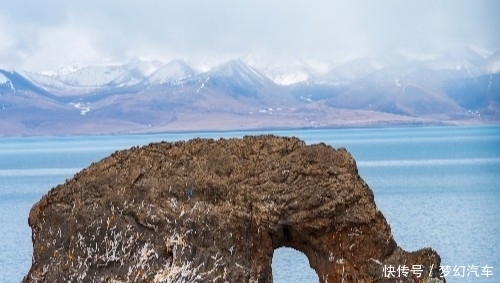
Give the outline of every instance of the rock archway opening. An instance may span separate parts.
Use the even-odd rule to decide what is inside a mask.
[[[316,271],[310,267],[309,261],[305,254],[293,248],[285,247],[274,249],[272,261],[272,274],[274,283],[318,283],[319,281]]]

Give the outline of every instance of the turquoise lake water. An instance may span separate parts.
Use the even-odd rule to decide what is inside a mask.
[[[407,250],[414,250],[429,246],[436,250],[442,256],[442,264],[450,266],[447,282],[500,282],[500,126],[483,126],[479,127],[424,127],[402,128],[336,129],[322,129],[275,131],[225,132],[137,135],[50,137],[0,138],[0,244],[0,282],[20,282],[31,266],[31,231],[27,223],[29,210],[49,189],[71,177],[80,170],[117,150],[164,140],[169,141],[190,139],[196,137],[218,138],[260,134],[273,134],[299,137],[309,144],[323,142],[336,148],[345,147],[351,152],[356,160],[360,174],[374,192],[376,203],[391,226],[394,237],[400,246]],[[310,269],[305,255],[291,249],[280,249],[275,251],[273,259],[273,282],[318,282],[317,275]]]

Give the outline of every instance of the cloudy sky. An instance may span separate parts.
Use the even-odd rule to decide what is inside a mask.
[[[336,1],[332,0],[291,1],[281,0],[167,0],[163,1],[143,0],[94,0],[78,1],[56,0],[28,0],[20,1],[0,0],[0,68],[46,71],[54,70],[74,63],[87,64],[100,64],[108,62],[121,62],[135,58],[150,60],[157,59],[164,61],[180,58],[211,63],[252,55],[257,58],[322,58],[335,61],[352,56],[369,54],[375,52],[388,54],[402,50],[418,53],[438,53],[448,49],[463,46],[475,46],[490,52],[500,49],[500,0],[385,0],[381,1],[361,0]]]

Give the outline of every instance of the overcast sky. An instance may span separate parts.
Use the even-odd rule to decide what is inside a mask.
[[[492,0],[385,0],[381,1],[363,0],[336,1],[332,0],[287,1],[283,0],[166,0],[162,1],[144,0],[91,0],[79,1],[57,0],[28,0],[20,1],[0,0],[0,68],[46,71],[58,69],[76,62],[82,64],[95,64],[124,61],[132,58],[168,60],[182,58],[211,63],[251,55],[260,58],[290,57],[309,58],[322,58],[335,61],[351,56],[376,52],[388,54],[393,51],[404,50],[419,53],[438,53],[450,48],[473,45],[489,51],[500,50],[500,1]]]

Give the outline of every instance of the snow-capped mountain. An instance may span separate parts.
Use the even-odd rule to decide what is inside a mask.
[[[196,74],[196,73],[192,67],[188,65],[185,61],[179,60],[174,60],[157,69],[156,71],[146,78],[146,82],[150,84],[178,83],[184,79],[190,78]]]
[[[97,128],[104,132],[109,128],[113,131],[127,131],[152,128],[166,132],[174,124],[176,130],[191,129],[208,129],[222,119],[226,129],[232,128],[232,122],[244,129],[247,122],[256,127],[270,127],[278,124],[287,127],[317,125],[339,125],[361,113],[377,123],[397,123],[390,119],[399,119],[405,123],[439,123],[500,122],[500,52],[479,53],[474,48],[464,48],[441,55],[402,52],[394,58],[371,56],[355,58],[335,67],[320,72],[310,67],[306,61],[292,61],[281,65],[249,64],[241,60],[232,60],[204,71],[197,70],[181,59],[166,63],[138,60],[122,64],[95,66],[74,65],[56,72],[44,74],[26,71],[0,71],[0,119],[10,122],[9,133],[0,130],[0,135],[55,133],[82,133]]]
[[[2,77],[3,84],[0,83],[1,88],[0,89],[0,94],[5,93],[5,94],[12,93],[20,94],[25,93],[35,93],[47,97],[49,97],[53,95],[38,86],[29,79],[22,74],[15,71],[7,71],[0,69],[0,77]]]
[[[452,49],[440,55],[435,56],[432,60],[427,60],[419,61],[418,64],[422,68],[435,72],[447,73],[449,74],[453,73],[453,76],[458,76],[471,77],[480,76],[482,73],[482,69],[485,64],[487,58],[472,48],[468,47],[462,47],[453,49]],[[408,65],[412,64],[417,66],[410,60],[407,64]]]
[[[135,85],[139,83],[143,80],[150,74],[150,70],[145,70],[141,68],[142,66],[135,64],[126,64],[124,65],[98,66],[89,66],[79,69],[74,72],[62,75],[58,75],[56,78],[67,85],[71,86],[86,87],[121,87]]]
[[[385,62],[381,62],[370,58],[357,58],[357,59],[347,62],[333,69],[323,76],[322,76],[321,80],[326,83],[335,84],[348,84],[360,79],[362,79],[371,74],[388,66]]]
[[[62,94],[67,95],[88,93],[94,90],[113,88],[120,88],[134,86],[142,82],[161,67],[164,64],[156,60],[151,62],[137,60],[129,63],[116,65],[88,66],[83,67],[79,66],[73,66],[62,69],[56,72],[42,74],[31,72],[22,72],[23,75],[30,79],[33,83],[46,90],[55,92],[57,94]]]
[[[25,71],[21,71],[20,74],[29,79],[35,84],[47,90],[55,91],[56,92],[60,91],[65,93],[69,91],[73,92],[78,90],[81,87],[77,86],[73,86],[69,85],[58,79],[58,76],[32,72]]]
[[[220,97],[225,96],[228,98],[252,98],[256,101],[262,101],[273,97],[267,93],[273,93],[277,85],[260,72],[240,60],[232,60],[215,67],[207,72],[201,73],[185,80],[185,85],[193,86],[194,93],[200,95],[204,95],[205,97],[214,96]]]
[[[269,79],[264,75],[255,69],[246,64],[240,60],[232,60],[214,68],[205,74],[213,80],[218,81],[221,83],[229,83],[244,86],[252,85],[255,86],[260,86],[265,84],[269,82]]]
[[[471,48],[469,47],[462,47],[458,48],[452,49],[439,58],[437,61],[438,62],[442,63],[441,69],[453,69],[457,70],[464,69],[472,69],[483,64],[485,58],[480,54]]]
[[[231,109],[235,112],[244,111],[256,111],[265,107],[277,107],[276,104],[284,104],[295,98],[291,97],[283,102],[279,86],[274,83],[259,71],[240,60],[231,60],[216,67],[206,72],[196,74],[192,76],[178,81],[174,84],[169,84],[153,87],[155,91],[164,93],[166,95],[177,104],[190,104],[194,107],[201,107],[207,109]],[[275,100],[282,100],[279,103]]]

